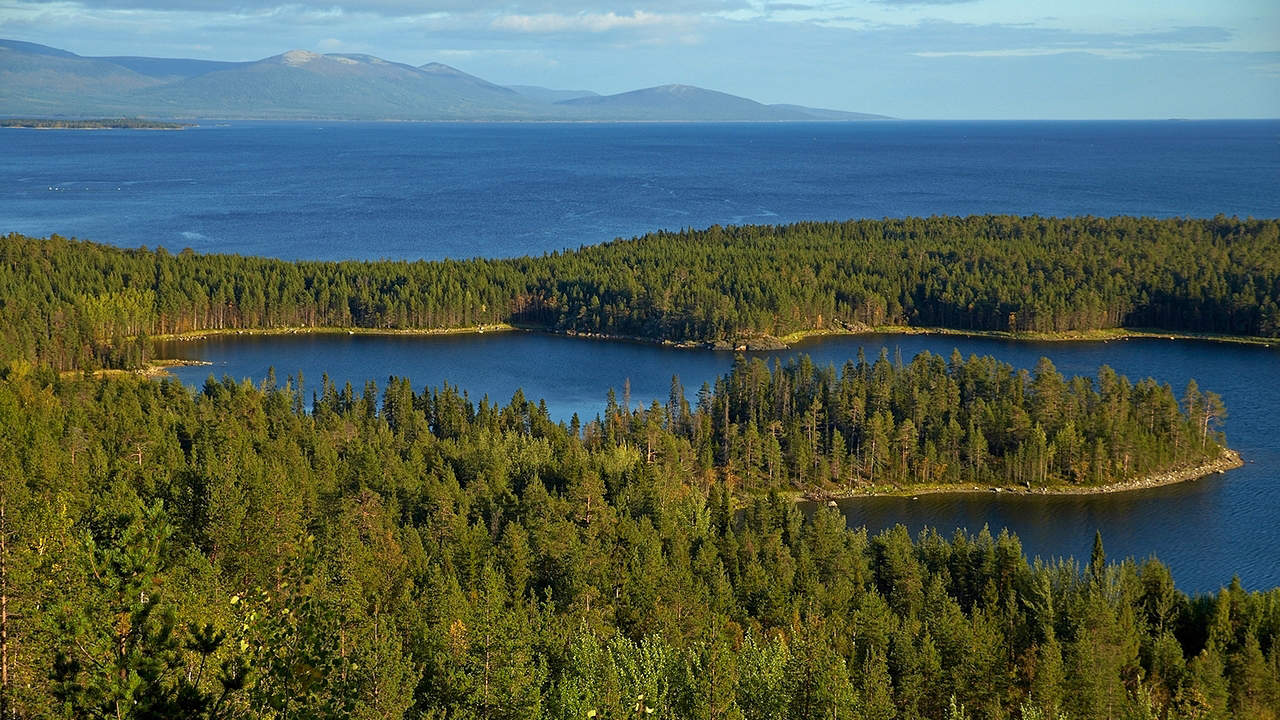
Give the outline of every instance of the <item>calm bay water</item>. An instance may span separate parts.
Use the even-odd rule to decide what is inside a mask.
[[[907,360],[924,350],[948,356],[954,347],[964,354],[992,355],[1015,366],[1030,368],[1046,354],[1064,375],[1092,375],[1105,363],[1134,381],[1150,376],[1181,389],[1190,377],[1222,395],[1230,414],[1225,425],[1229,444],[1243,455],[1247,466],[1222,476],[1146,491],[1100,496],[935,495],[918,499],[878,498],[850,500],[842,506],[851,524],[876,530],[904,522],[914,533],[928,525],[948,534],[954,529],[1009,528],[1018,534],[1030,555],[1088,557],[1095,530],[1101,530],[1110,556],[1144,558],[1154,553],[1172,567],[1180,587],[1190,592],[1213,591],[1238,573],[1248,588],[1280,587],[1280,529],[1280,440],[1275,413],[1280,404],[1280,348],[1152,339],[1081,343],[1036,343],[950,336],[869,336],[813,340],[791,351],[750,353],[761,357],[786,359],[804,351],[818,364],[840,366],[861,349],[873,360],[883,347]],[[468,390],[475,401],[484,395],[504,404],[519,387],[531,398],[545,398],[555,419],[565,420],[576,412],[586,420],[603,411],[607,389],[615,388],[620,399],[629,380],[632,405],[666,401],[672,375],[679,375],[689,396],[731,367],[734,354],[516,332],[440,337],[338,335],[261,337],[237,336],[160,345],[162,355],[207,360],[213,366],[176,368],[175,374],[186,383],[199,386],[209,375],[262,380],[273,365],[280,379],[302,372],[306,387],[315,391],[324,372],[340,385],[349,381],[358,390],[370,379],[384,386],[388,375],[410,377],[416,389],[446,381]]]
[[[124,246],[144,245],[300,259],[494,257],[538,254],[655,230],[730,224],[941,214],[1008,213],[1023,215],[1280,216],[1280,122],[1274,121],[1140,122],[886,122],[839,124],[250,124],[161,132],[0,131],[0,231],[42,236],[55,233]]]

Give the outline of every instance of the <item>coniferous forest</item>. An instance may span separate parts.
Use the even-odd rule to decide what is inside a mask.
[[[967,487],[1088,488],[1201,466],[1223,456],[1225,407],[1215,392],[1123,377],[1104,365],[1093,377],[1064,378],[1047,358],[1027,372],[984,356],[853,357],[842,367],[820,367],[804,356],[770,365],[740,356],[716,382],[688,390],[673,376],[669,401],[640,407],[610,390],[598,416],[554,423],[543,403],[518,393],[503,405],[451,386],[416,388],[400,377],[354,389],[323,378],[269,377],[259,384],[210,377],[202,388],[93,369],[141,367],[153,335],[209,330],[327,327],[428,330],[507,322],[556,331],[703,343],[886,324],[1047,333],[1125,326],[1252,336],[1280,335],[1280,221],[1057,218],[987,216],[805,224],[662,233],[538,258],[431,262],[301,262],[137,249],[10,235],[0,240],[0,718],[284,718],[796,720],[1274,718],[1280,717],[1280,589],[1248,592],[1236,581],[1216,594],[1188,597],[1158,559],[1110,561],[1100,535],[1087,561],[1028,559],[1017,538],[998,530],[869,534],[833,508],[796,503],[800,491],[828,495]]]
[[[1280,330],[1280,220],[976,216],[736,227],[661,233],[534,258],[429,262],[288,262],[260,258],[120,249],[59,238],[37,239],[10,234],[0,243],[0,367],[16,360],[60,368],[137,367],[150,349],[143,336],[205,330],[328,326],[385,329],[455,328],[509,322],[552,331],[630,336],[653,340],[738,343],[748,337],[890,324],[974,330],[1048,333],[1123,327],[1275,337]]]
[[[1219,440],[1205,429],[1203,395],[1189,387],[1182,412],[1164,388],[1107,375],[1065,384],[1045,362],[1030,380],[990,360],[925,357],[901,368],[883,358],[834,375],[799,362],[773,371],[743,362],[698,401],[635,410],[609,402],[605,417],[581,425],[552,423],[543,406],[517,394],[508,404],[476,403],[453,387],[416,392],[400,378],[359,392],[321,380],[310,398],[299,378],[253,384],[211,379],[197,393],[176,382],[127,377],[68,379],[48,368],[8,373],[0,383],[0,583],[5,717],[267,718],[1274,718],[1280,702],[1280,590],[1248,593],[1235,583],[1215,595],[1187,597],[1157,560],[1108,562],[1101,537],[1087,562],[1027,560],[1015,536],[854,531],[836,510],[805,511],[775,492],[751,493],[740,510],[731,502],[730,477],[771,489],[788,478],[851,464],[908,482],[923,472],[1012,475],[1036,482],[1046,477],[1117,473],[1161,455],[1194,453]],[[1022,440],[993,431],[989,417],[1023,412],[1031,430]],[[755,468],[741,438],[760,426],[768,442]],[[1080,456],[1036,453],[1073,433],[1080,438]],[[1121,451],[1099,444],[1103,426],[1132,444]],[[944,440],[961,426],[958,468]],[[864,402],[870,420],[843,415]]]

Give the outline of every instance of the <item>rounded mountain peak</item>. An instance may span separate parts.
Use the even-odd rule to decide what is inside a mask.
[[[281,60],[284,64],[298,66],[323,57],[317,53],[300,49],[294,49],[284,53],[279,56]]]

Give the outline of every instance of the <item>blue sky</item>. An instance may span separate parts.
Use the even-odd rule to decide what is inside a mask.
[[[668,83],[694,84],[758,99],[888,114],[906,118],[1161,118],[1280,117],[1280,3],[1275,0],[1079,0],[1051,3],[1034,0],[646,0],[201,0],[0,0],[0,37],[50,44],[85,55],[125,54],[234,60],[258,59],[295,48],[329,52],[359,52],[416,65],[437,60],[502,84],[527,84],[610,93]]]

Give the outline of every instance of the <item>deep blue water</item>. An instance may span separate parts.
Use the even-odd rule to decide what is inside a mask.
[[[658,230],[726,224],[947,214],[1006,213],[1025,215],[1280,216],[1280,121],[1132,122],[886,122],[842,124],[237,124],[178,132],[0,130],[0,231],[42,236],[55,233],[124,246],[146,245],[299,259],[491,257],[536,254]]]
[[[1189,377],[1223,396],[1229,412],[1225,425],[1229,445],[1242,453],[1247,466],[1227,474],[1169,487],[1115,495],[1050,497],[994,495],[925,496],[916,501],[892,498],[856,499],[843,505],[851,524],[876,530],[904,522],[914,533],[929,525],[949,535],[954,528],[1011,528],[1031,555],[1088,557],[1095,530],[1101,530],[1109,556],[1145,558],[1154,553],[1172,568],[1179,586],[1190,592],[1215,591],[1238,573],[1248,588],[1280,587],[1280,439],[1275,410],[1280,407],[1280,343],[1272,348],[1193,341],[1152,339],[1081,343],[1036,343],[965,337],[869,335],[808,341],[794,350],[752,354],[785,360],[798,352],[808,352],[818,364],[840,366],[862,348],[872,361],[883,347],[907,360],[924,349],[946,356],[956,347],[964,354],[992,355],[1018,367],[1030,368],[1046,354],[1064,375],[1092,375],[1105,363],[1135,381],[1149,376],[1172,384],[1179,396]],[[318,389],[322,372],[359,390],[368,379],[383,385],[390,374],[411,378],[416,389],[446,381],[468,390],[474,400],[486,395],[505,404],[518,387],[530,398],[545,398],[554,417],[563,421],[576,412],[588,420],[603,411],[607,389],[614,388],[621,401],[624,385],[630,383],[632,406],[667,400],[672,374],[679,375],[691,399],[700,385],[730,370],[734,354],[516,332],[444,337],[312,336],[257,337],[236,336],[161,345],[164,355],[210,360],[214,366],[176,368],[175,375],[195,386],[211,375],[262,380],[272,365],[281,379],[301,371],[307,388]]]

